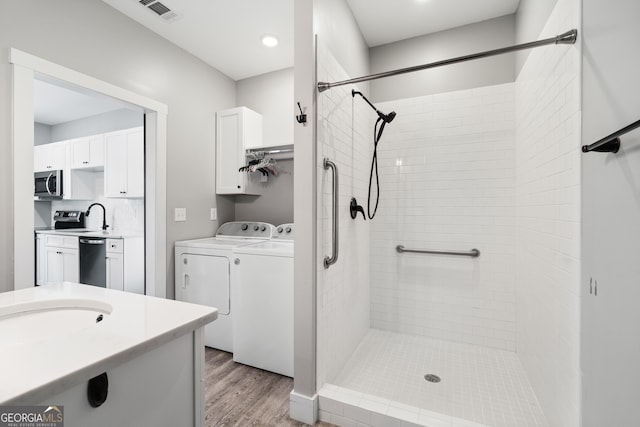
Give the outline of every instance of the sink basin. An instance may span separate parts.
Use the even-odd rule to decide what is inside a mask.
[[[3,347],[56,339],[56,337],[96,326],[100,321],[108,321],[108,316],[112,311],[112,306],[102,301],[85,299],[53,299],[55,300],[34,301],[26,303],[21,303],[0,308],[0,335],[2,339],[0,347]]]

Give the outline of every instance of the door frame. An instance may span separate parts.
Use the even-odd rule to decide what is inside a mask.
[[[34,136],[34,81],[37,77],[50,78],[84,88],[111,97],[140,108],[145,113],[145,294],[166,298],[166,129],[168,109],[167,105],[117,86],[13,48],[8,52],[12,71],[12,137],[13,161],[13,289],[34,287],[34,217],[29,214],[33,209],[33,158]]]

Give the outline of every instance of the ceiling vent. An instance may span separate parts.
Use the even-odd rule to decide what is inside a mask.
[[[152,0],[138,0],[138,3],[155,14],[160,17],[166,22],[170,23],[173,22],[181,17],[179,14],[172,10],[160,1]]]

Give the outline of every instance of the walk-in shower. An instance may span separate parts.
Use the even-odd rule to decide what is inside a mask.
[[[531,146],[532,124],[544,119],[549,99],[555,97],[544,86],[561,78],[573,84],[578,73],[571,65],[574,53],[534,54],[518,81],[508,83],[383,102],[369,101],[362,93],[369,93],[368,80],[549,44],[569,44],[576,41],[576,30],[535,42],[371,76],[351,79],[328,47],[317,41],[317,158],[332,162],[341,179],[335,181],[322,167],[318,168],[318,248],[320,264],[325,254],[341,253],[336,262],[317,268],[317,377],[320,419],[340,425],[519,426],[546,426],[547,421],[526,369],[529,341],[520,339],[517,327],[531,321],[526,303],[518,313],[518,280],[527,281],[523,259],[537,252],[520,246],[519,235],[529,238],[530,228],[526,208],[537,184],[533,163],[543,148]],[[374,173],[379,184],[376,221],[354,221],[349,214],[350,197],[364,198]],[[382,144],[372,143],[371,123],[388,124]],[[561,144],[574,140],[570,123],[557,138]],[[561,124],[575,113],[573,103],[556,120]],[[373,128],[374,142],[381,129]],[[372,108],[357,100],[359,94]],[[340,234],[331,232],[339,225]]]

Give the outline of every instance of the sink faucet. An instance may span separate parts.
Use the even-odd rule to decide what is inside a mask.
[[[103,219],[102,230],[106,231],[108,226],[106,223],[106,208],[100,203],[92,203],[88,208],[85,214],[88,217],[90,213],[91,208],[96,205],[101,207],[103,211]]]

